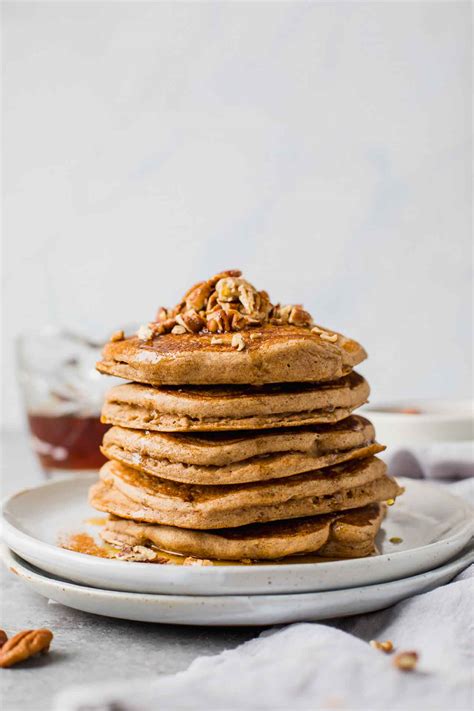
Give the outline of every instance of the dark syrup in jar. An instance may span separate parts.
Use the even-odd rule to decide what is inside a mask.
[[[28,419],[33,447],[44,470],[93,470],[101,467],[106,460],[99,448],[104,434],[110,426],[101,423],[98,415],[92,416],[81,416],[76,414],[54,415],[37,413],[28,415]]]

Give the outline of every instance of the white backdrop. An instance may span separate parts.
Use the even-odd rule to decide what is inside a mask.
[[[112,330],[119,322],[150,319],[159,304],[172,304],[191,283],[224,268],[241,267],[258,288],[266,288],[275,301],[303,302],[318,321],[354,336],[366,345],[371,358],[362,369],[372,383],[373,399],[412,396],[466,396],[470,389],[470,42],[469,2],[339,2],[325,2],[96,2],[4,2],[4,322],[3,335],[6,426],[16,426],[21,420],[14,371],[13,340],[20,330],[53,321],[83,330],[97,323]]]

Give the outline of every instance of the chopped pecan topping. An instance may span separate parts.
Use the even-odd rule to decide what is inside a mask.
[[[272,308],[271,315],[271,321],[274,323],[279,325],[288,323],[289,319],[293,306],[291,305],[287,305],[281,306],[279,303]]]
[[[186,557],[184,561],[183,562],[184,565],[205,566],[212,566],[213,564],[211,560],[194,558],[194,557],[189,556],[191,557]]]
[[[227,277],[219,279],[215,286],[215,290],[217,295],[217,300],[220,302],[235,302],[239,300],[239,285],[245,281],[243,279],[234,277]]]
[[[158,556],[156,552],[145,546],[138,545],[134,546],[126,546],[119,552],[118,552],[116,557],[121,560],[139,562],[148,562],[155,561]]]
[[[211,285],[207,282],[202,282],[192,287],[184,297],[186,309],[194,309],[195,311],[199,311],[205,307],[212,290]]]
[[[210,279],[208,281],[212,288],[214,288],[218,281],[221,279],[229,277],[239,278],[242,274],[241,270],[226,270],[215,275]]]
[[[168,311],[165,307],[160,307],[157,312],[155,319],[155,322],[165,322],[168,317]]]
[[[196,333],[200,331],[204,326],[206,321],[192,308],[180,314],[177,314],[175,319],[177,324],[183,327],[187,332]]]
[[[153,338],[154,330],[151,324],[145,324],[140,326],[137,332],[137,336],[140,340],[145,341],[149,341]]]
[[[207,325],[207,330],[211,333],[221,333],[226,331],[230,331],[230,318],[225,309],[221,308],[220,309],[213,311],[209,314],[208,314],[206,323]]]
[[[312,325],[312,318],[310,314],[306,311],[299,305],[295,305],[297,306],[292,307],[291,311],[289,315],[288,322],[293,325],[305,327],[308,327]]]
[[[330,334],[326,332],[322,332],[321,334],[320,332],[320,337],[323,341],[324,340],[331,342],[336,342],[337,340],[337,334]]]
[[[181,335],[187,332],[187,329],[183,325],[177,324],[171,329],[171,333],[179,335]]]
[[[175,317],[171,317],[166,319],[159,324],[158,325],[159,329],[164,329],[160,332],[162,333],[166,333],[171,331],[173,327],[177,324],[176,318]]]
[[[235,333],[232,338],[231,344],[233,348],[235,348],[239,351],[241,351],[245,349],[245,342],[243,336],[239,333]]]
[[[27,630],[20,632],[5,642],[0,649],[0,667],[5,668],[10,667],[20,662],[25,660],[38,653],[47,653],[53,637],[52,631],[45,629],[38,629],[36,630]]]
[[[311,333],[312,332],[319,335],[321,339],[329,342],[333,342],[333,343],[337,342],[338,336],[334,333],[332,334],[324,330],[317,326],[313,326],[311,329]]]
[[[114,342],[124,340],[125,335],[123,330],[118,330],[114,332],[113,332],[111,336],[110,337],[110,342]]]
[[[288,324],[303,328],[313,328],[312,316],[299,305],[272,305],[267,291],[259,291],[242,276],[240,270],[229,270],[220,273],[206,281],[200,282],[187,291],[182,300],[172,309],[160,308],[153,323],[141,327],[137,334],[140,340],[147,341],[158,335],[169,333],[177,334],[192,333],[212,333],[236,332],[265,324],[282,325]],[[326,332],[318,330],[321,335]],[[325,340],[333,340],[332,336]]]

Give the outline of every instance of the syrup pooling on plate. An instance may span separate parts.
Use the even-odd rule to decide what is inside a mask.
[[[164,564],[162,558],[166,559],[166,564],[181,566],[203,565],[202,561],[206,560],[205,565],[210,565],[214,567],[228,566],[277,565],[300,564],[309,564],[340,561],[345,559],[335,558],[326,558],[315,555],[290,556],[286,559],[249,561],[235,561],[200,559],[189,556],[180,556],[151,546],[152,550],[157,552],[157,560],[145,561],[149,564]],[[68,539],[61,541],[60,547],[76,552],[103,558],[116,559],[121,550],[105,543],[97,544],[89,533],[80,533],[71,535]],[[378,551],[374,550],[373,555],[378,555]]]
[[[156,553],[156,560],[142,561],[153,564],[168,564],[180,566],[211,566],[215,567],[226,566],[277,565],[285,565],[293,563],[302,564],[310,564],[337,561],[342,559],[310,555],[303,555],[289,556],[283,559],[269,560],[216,560],[196,558],[192,556],[178,555],[168,551],[164,551],[151,544],[150,549]],[[120,559],[120,555],[123,549],[118,548],[102,541],[97,541],[93,534],[84,531],[59,536],[58,545],[62,548],[75,552],[107,559]],[[99,527],[105,525],[107,519],[91,517],[85,520],[84,523]],[[375,546],[372,555],[377,555],[380,553]]]

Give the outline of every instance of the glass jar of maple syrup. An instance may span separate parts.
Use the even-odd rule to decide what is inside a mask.
[[[31,445],[46,476],[82,473],[96,471],[106,461],[100,450],[100,445],[107,426],[100,422],[100,411],[105,391],[112,385],[112,379],[101,376],[95,369],[95,364],[100,355],[101,343],[91,341],[79,335],[51,328],[40,331],[25,333],[18,339],[17,348],[18,374],[25,405]]]

